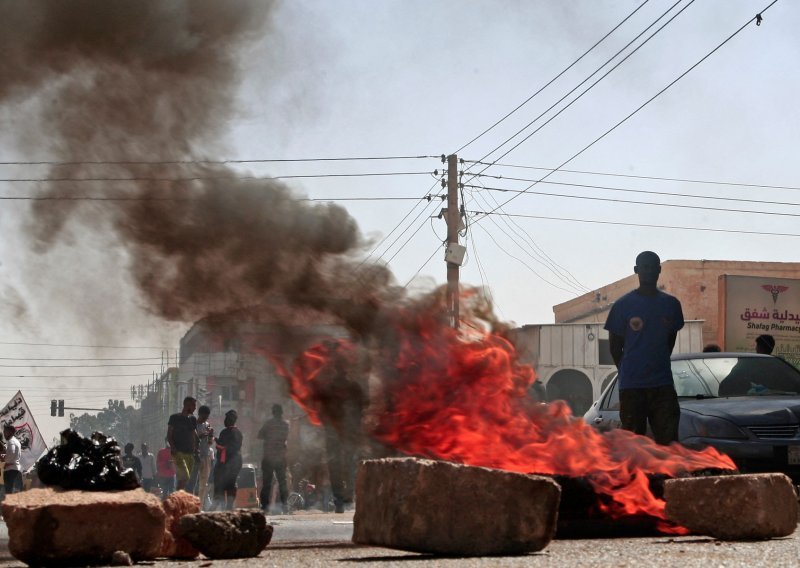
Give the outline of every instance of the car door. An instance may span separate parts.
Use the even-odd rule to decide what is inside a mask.
[[[591,420],[591,424],[600,431],[607,431],[621,427],[621,423],[619,413],[620,408],[618,382],[616,376],[602,395],[599,401],[595,417]]]

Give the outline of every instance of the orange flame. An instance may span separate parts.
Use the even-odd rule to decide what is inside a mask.
[[[406,454],[525,473],[552,474],[586,478],[597,494],[607,496],[600,508],[613,517],[644,514],[665,520],[665,502],[651,494],[647,474],[663,474],[670,477],[707,468],[736,469],[730,458],[711,448],[696,452],[677,444],[661,447],[648,438],[621,429],[602,434],[572,414],[564,402],[544,404],[533,401],[527,392],[536,379],[532,367],[519,362],[515,347],[504,337],[469,324],[460,334],[432,315],[417,314],[402,322],[392,337],[396,345],[382,353],[383,365],[391,364],[390,373],[383,380],[379,398],[387,407],[375,413],[373,430],[369,434],[377,441]],[[312,422],[319,423],[320,400],[316,393],[320,375],[331,363],[333,343],[314,346],[299,357],[291,372],[281,371],[289,381],[293,398],[307,411]],[[357,348],[346,341],[339,341],[337,351],[351,357]],[[662,524],[664,532],[682,532],[682,528]]]

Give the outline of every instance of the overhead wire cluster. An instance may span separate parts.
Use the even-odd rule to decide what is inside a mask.
[[[692,5],[695,0],[690,0],[681,6],[683,0],[677,0],[625,45],[549,107],[477,160],[466,160],[469,165],[462,173],[466,178],[461,187],[480,208],[467,210],[467,217],[472,217],[471,228],[482,228],[504,254],[511,255],[508,246],[498,243],[485,226],[487,222],[504,235],[527,257],[540,262],[558,281],[552,282],[531,267],[525,259],[514,256],[515,260],[553,287],[580,293],[589,290],[549,258],[544,262],[534,254],[535,242],[524,238],[526,234],[514,220],[519,217],[617,225],[654,227],[734,233],[788,236],[792,233],[753,231],[646,223],[622,223],[567,217],[514,214],[506,212],[505,208],[511,201],[525,194],[564,199],[572,199],[663,208],[694,209],[700,211],[796,217],[800,214],[786,211],[767,211],[749,208],[715,207],[704,204],[670,203],[597,195],[596,191],[659,196],[670,198],[723,201],[727,204],[738,203],[783,206],[799,206],[797,202],[744,198],[670,191],[657,191],[583,183],[548,180],[554,173],[592,174],[654,180],[693,183],[705,182],[678,177],[639,176],[565,169],[566,166],[634,116],[709,58],[775,4],[777,0],[772,1],[735,31],[655,94],[555,168],[506,164],[500,161],[557,118],[636,53]],[[644,2],[575,61],[511,111],[456,150],[461,152],[505,121],[558,79],[626,22],[648,2]],[[495,174],[499,166],[545,170],[544,176],[534,179]],[[538,190],[538,183],[593,190],[589,196]],[[761,184],[733,183],[706,180],[708,184],[777,189],[799,189],[792,187]],[[522,186],[498,186],[497,181],[490,186],[483,183],[487,178],[504,182],[524,182]],[[493,195],[505,192],[513,195],[499,202]],[[596,79],[574,97],[569,97],[598,74]],[[475,237],[467,240],[475,251]],[[532,128],[552,111],[551,115],[544,122]]]

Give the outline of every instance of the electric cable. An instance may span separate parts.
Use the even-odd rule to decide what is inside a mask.
[[[375,177],[431,175],[429,171],[407,171],[403,172],[367,172],[328,174],[306,174],[275,176],[247,176],[241,175],[213,176],[174,176],[168,177],[146,176],[113,177],[103,176],[88,177],[34,178],[0,178],[0,182],[13,183],[94,182],[122,182],[137,181],[160,182],[207,181],[223,181],[238,180],[269,181],[289,179],[309,179],[342,178]]]
[[[471,211],[468,213],[478,216],[501,215],[523,218],[558,221],[621,226],[645,228],[666,229],[683,230],[751,235],[764,236],[800,237],[800,234],[793,233],[756,231],[733,229],[724,229],[704,227],[666,225],[643,223],[618,222],[576,218],[564,217],[542,216],[538,215],[503,213],[478,211]]]
[[[541,130],[570,107],[650,41],[654,37],[695,2],[695,0],[691,0],[682,8],[641,43],[626,55],[615,65],[547,120],[504,153],[499,156],[494,162],[498,161],[507,155]],[[612,61],[664,17],[683,0],[678,0],[673,4],[645,29],[586,78],[526,125],[477,161],[482,161],[514,139],[573,93]],[[479,173],[486,171],[490,166],[486,166]],[[471,181],[473,177],[466,181]]]
[[[480,227],[495,244],[499,250],[525,267],[538,278],[552,287],[571,294],[575,294],[575,290],[569,290],[551,282],[540,274],[524,260],[517,257],[509,252],[506,247],[501,246],[490,232],[482,225]]]
[[[649,190],[643,190],[586,184],[565,182],[545,181],[541,181],[542,184],[594,189],[599,189],[609,191],[676,197],[715,200],[730,202],[757,203],[758,204],[788,206],[800,206],[800,203],[790,202],[772,201],[760,199],[755,199],[737,198],[725,196],[717,196],[703,195],[669,192],[664,192]],[[500,176],[496,176],[484,174],[476,174],[477,177],[486,177],[500,180],[530,182],[535,182],[538,180],[527,178],[520,178]],[[497,191],[497,188],[493,188],[492,191]],[[507,191],[515,191],[511,189]]]
[[[419,274],[427,265],[433,258],[438,251],[442,248],[445,243],[440,243],[433,252],[414,274],[406,283],[403,287],[407,288],[410,284]]]
[[[548,87],[572,68],[620,27],[649,2],[649,0],[645,0],[621,21],[574,61],[551,79],[516,107],[489,127],[452,153],[457,154],[466,148],[493,129],[515,113]]]
[[[697,67],[747,27],[752,22],[756,20],[754,16],[730,35],[698,61],[637,108],[598,137],[561,164],[557,168],[546,174],[536,182],[528,187],[525,191],[542,181],[579,156],[635,115]],[[521,194],[516,194],[507,200],[500,206],[494,210],[496,210],[517,198]],[[758,13],[762,14],[775,4],[779,0],[771,0],[773,1]]]
[[[35,161],[0,161],[0,165],[37,165],[60,166],[91,165],[189,165],[193,164],[214,165],[260,163],[287,163],[320,162],[363,161],[379,161],[441,158],[436,155],[408,155],[406,156],[371,156],[349,157],[306,158],[256,159],[194,160],[100,160],[66,161],[43,160]]]
[[[522,194],[572,199],[641,205],[663,207],[687,209],[720,212],[753,214],[790,217],[800,217],[800,213],[775,212],[743,209],[738,209],[715,207],[708,207],[696,205],[663,203],[620,199],[589,196],[582,196],[539,191],[521,190],[510,190],[506,188],[499,188],[483,186],[486,190],[515,193],[517,197]],[[470,185],[466,187],[477,188],[483,187]]]
[[[800,187],[733,182],[666,177],[615,173],[565,169],[557,170],[562,173],[570,173],[617,177],[661,181],[667,181],[687,183],[716,185],[745,187],[749,188],[772,189],[800,190]],[[553,171],[554,168],[510,164],[481,162],[466,160],[464,161],[468,163],[476,163],[486,165],[493,165],[496,167],[518,168],[547,171]]]
[[[557,278],[567,285],[582,293],[590,291],[591,290],[580,282],[566,269],[558,264],[543,251],[529,234],[512,218],[500,217],[508,228],[524,242],[531,245],[531,252],[525,251],[528,256],[549,270]],[[526,250],[519,243],[519,241],[514,241],[522,250]],[[499,204],[494,198],[490,192],[489,195],[495,203]],[[485,203],[488,208],[491,208],[491,204]],[[520,230],[515,229],[515,225]]]

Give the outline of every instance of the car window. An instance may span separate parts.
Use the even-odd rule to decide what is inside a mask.
[[[620,406],[619,397],[619,393],[618,382],[615,377],[611,388],[604,398],[601,404],[601,410],[610,411],[619,411]]]
[[[790,395],[800,394],[800,373],[794,368],[779,358],[771,357],[756,358],[752,357],[739,357],[729,370],[727,375],[718,383],[718,396]]]
[[[772,357],[743,357],[717,357],[685,359],[672,361],[672,370],[676,391],[679,397],[717,396],[727,397],[736,396],[800,394],[800,373],[782,360]]]
[[[696,362],[703,362],[708,360],[702,359],[700,360],[680,360],[672,362],[672,371],[673,379],[677,396],[682,397],[712,396],[712,391],[708,384],[717,386],[717,382],[704,364],[695,365]],[[716,388],[714,388],[713,396],[716,396]]]

